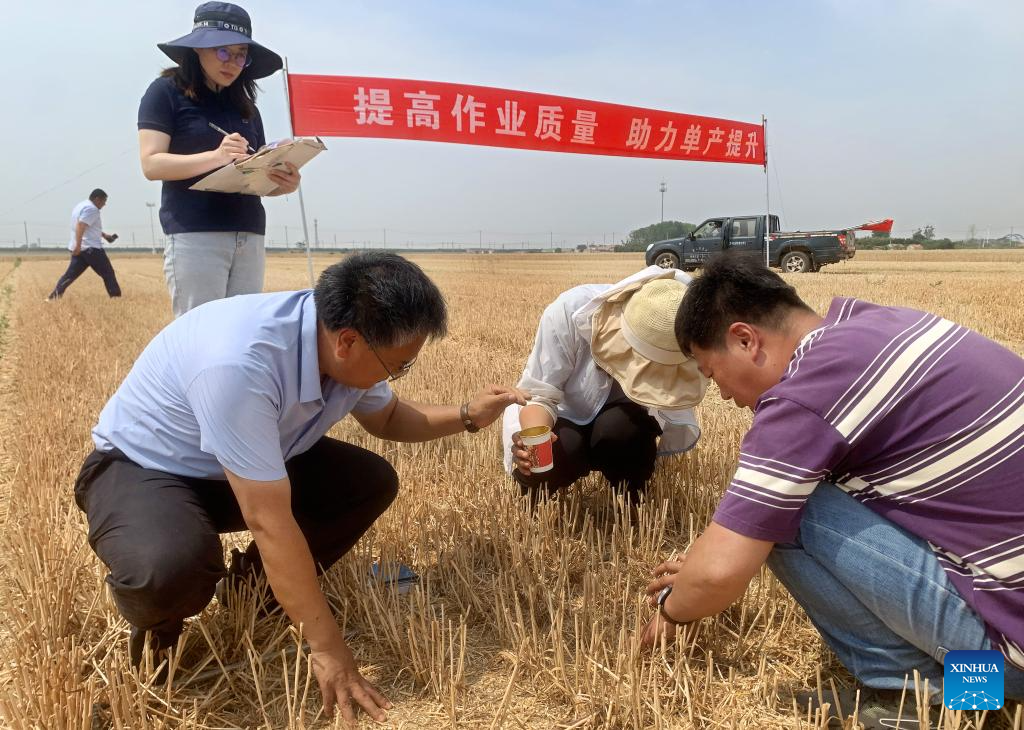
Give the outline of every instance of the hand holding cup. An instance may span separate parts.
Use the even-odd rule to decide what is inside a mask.
[[[526,475],[547,472],[553,468],[553,457],[552,444],[559,439],[547,425],[526,428],[512,435],[512,454],[517,470]]]

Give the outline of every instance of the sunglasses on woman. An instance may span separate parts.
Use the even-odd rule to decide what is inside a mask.
[[[247,68],[252,62],[252,58],[248,53],[248,49],[235,52],[231,51],[229,47],[216,47],[215,52],[217,59],[223,63],[231,61],[240,68]]]

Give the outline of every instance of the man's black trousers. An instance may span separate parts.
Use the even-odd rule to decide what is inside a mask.
[[[87,248],[81,250],[78,256],[71,256],[68,268],[58,281],[48,298],[53,299],[60,298],[68,287],[88,268],[92,268],[103,280],[108,296],[113,297],[121,297],[121,291],[114,270],[107,254],[102,248]]]
[[[616,489],[624,490],[628,499],[634,499],[646,489],[647,482],[653,474],[657,450],[657,439],[661,433],[661,429],[646,407],[627,401],[606,404],[592,422],[582,425],[560,418],[556,422],[552,431],[559,438],[552,446],[554,463],[551,471],[524,476],[517,468],[512,473],[524,494],[532,493],[535,497],[540,489],[552,494],[594,471],[600,471]]]
[[[211,601],[218,580],[226,575],[219,535],[247,529],[228,481],[191,478],[143,468],[117,451],[109,453],[94,451],[85,460],[75,486],[75,502],[87,514],[90,544],[110,572],[106,579],[119,610],[129,624],[170,641],[180,632],[183,619],[198,613]],[[285,463],[291,485],[293,514],[307,541],[319,572],[327,569],[355,544],[397,496],[398,478],[392,466],[380,456],[359,447],[324,437],[306,452]],[[246,555],[258,565],[258,551],[253,543]]]

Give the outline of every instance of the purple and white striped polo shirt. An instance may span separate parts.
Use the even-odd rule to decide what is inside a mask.
[[[928,541],[952,583],[987,624],[990,637],[1012,663],[1024,669],[1024,359],[979,334],[940,317],[911,309],[880,306],[849,298],[835,298],[821,327],[803,337],[783,378],[757,401],[752,428],[743,439],[738,468],[713,518],[719,525],[756,539],[790,543],[795,537],[805,501],[820,480],[829,480],[885,518]]]

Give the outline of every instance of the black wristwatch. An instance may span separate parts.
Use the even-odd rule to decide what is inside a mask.
[[[466,431],[470,433],[475,433],[479,431],[480,427],[474,424],[469,415],[469,403],[467,402],[460,407],[460,417]]]
[[[672,586],[667,586],[658,594],[657,603],[658,611],[661,617],[667,622],[677,626],[681,625],[686,622],[680,622],[669,616],[665,608],[665,604],[672,591]]]

